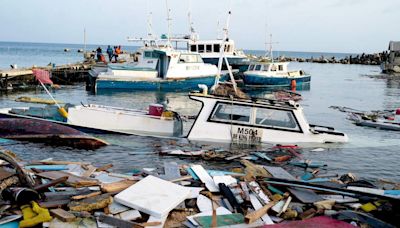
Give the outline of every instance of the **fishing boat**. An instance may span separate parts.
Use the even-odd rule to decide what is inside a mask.
[[[269,51],[267,51],[266,56],[269,61],[265,62],[260,61],[249,65],[248,69],[244,72],[243,79],[246,86],[254,88],[260,88],[273,86],[294,87],[299,86],[303,86],[303,84],[309,84],[311,80],[311,76],[302,70],[298,70],[288,71],[288,62],[275,62],[274,60],[272,48],[272,34],[270,34],[270,38],[269,47]]]
[[[204,63],[201,57],[198,53],[190,53],[186,51],[176,50],[169,47],[162,48],[154,46],[152,47],[143,47],[139,52],[137,62],[122,64],[109,64],[106,72],[101,72],[96,76],[95,85],[95,91],[106,90],[147,90],[188,91],[197,88],[197,84],[205,84],[208,86],[214,85],[216,79],[218,70],[216,66]]]
[[[247,143],[251,144],[256,143],[342,143],[349,141],[347,135],[330,127],[309,124],[304,115],[302,107],[297,103],[293,101],[281,101],[257,98],[244,98],[224,97],[206,94],[208,93],[203,89],[204,93],[190,93],[189,98],[202,103],[202,107],[190,131],[187,136],[189,140],[204,141],[217,141]]]
[[[301,70],[288,71],[288,62],[272,62],[266,63],[258,62],[260,63],[251,64],[246,72],[244,72],[243,80],[246,86],[260,87],[277,86],[291,86],[296,85],[300,86],[307,83],[310,83],[311,79],[311,75],[308,74]]]
[[[181,136],[182,132],[182,121],[180,117],[177,113],[171,111],[165,110],[163,106],[158,104],[153,104],[149,106],[149,111],[130,109],[92,104],[84,105],[76,105],[66,104],[63,108],[66,114],[60,112],[60,108],[54,105],[47,105],[43,107],[30,107],[8,108],[0,109],[0,118],[21,118],[39,120],[45,120],[49,122],[56,123],[73,128],[86,133],[107,134],[111,134],[115,133],[119,134],[132,135],[156,136],[165,137]]]
[[[0,119],[0,137],[13,140],[36,142],[60,146],[67,146],[80,149],[96,149],[108,145],[105,141],[99,139],[91,136],[69,127],[54,123],[42,120],[34,119],[8,118],[6,119]]]

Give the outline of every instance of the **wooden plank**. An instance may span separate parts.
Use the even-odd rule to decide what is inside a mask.
[[[96,171],[96,167],[92,166],[93,165],[89,165],[88,164],[87,169],[82,175],[82,177],[89,177]]]
[[[96,169],[97,172],[105,171],[113,167],[113,164],[107,164],[103,166]]]
[[[219,192],[219,188],[216,185],[211,177],[204,168],[200,165],[192,165],[191,168],[199,178],[206,186],[209,191],[212,192]]]
[[[91,191],[87,188],[83,188],[85,189],[79,190],[66,191],[58,192],[45,192],[44,194],[46,198],[46,200],[50,201],[61,200],[65,200],[69,199],[73,196],[78,195],[89,194]]]
[[[39,205],[44,208],[58,208],[66,205],[71,202],[69,201],[71,200],[54,200],[56,201],[52,201],[40,202]]]
[[[52,216],[56,217],[62,221],[65,222],[71,222],[75,220],[77,218],[74,215],[60,208],[56,208],[58,209],[51,209],[50,212]]]
[[[113,199],[110,194],[103,194],[94,197],[88,198],[78,201],[73,201],[68,204],[69,209],[72,211],[91,211],[105,208],[106,207],[112,203]]]
[[[68,176],[67,182],[65,183],[74,187],[90,186],[97,185],[98,183],[98,181],[93,179],[82,177],[68,173],[69,172],[59,171],[51,171],[47,172],[43,172],[36,174],[38,176],[52,180],[53,180],[66,176]]]
[[[323,200],[323,198],[321,197],[313,191],[311,190],[299,188],[291,187],[287,187],[288,191],[292,194],[299,200],[303,203],[312,203]],[[279,178],[289,180],[295,180],[297,179],[287,172],[287,171],[280,167],[264,166],[265,169],[275,178]]]
[[[98,192],[93,192],[88,194],[82,195],[72,196],[71,199],[74,200],[79,200],[88,198],[100,195],[101,193],[101,191],[96,191]]]
[[[128,180],[125,180],[121,181],[112,183],[104,184],[101,185],[101,190],[104,192],[109,193],[120,192],[128,188],[133,185],[137,181]]]
[[[250,201],[252,205],[255,210],[256,211],[245,216],[246,223],[250,224],[257,220],[259,218],[261,218],[262,219],[264,223],[269,225],[274,224],[274,223],[267,213],[270,207],[274,206],[273,205],[271,202],[271,204],[267,204],[263,207],[259,200],[257,198],[254,193],[251,193],[249,197],[250,197]]]
[[[34,190],[39,191],[41,191],[49,188],[50,187],[54,186],[58,184],[66,182],[68,178],[68,176],[63,177],[59,178],[58,178],[54,180],[52,180],[48,182],[41,185],[36,186],[35,185]]]

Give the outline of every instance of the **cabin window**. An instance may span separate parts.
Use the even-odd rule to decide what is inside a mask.
[[[262,65],[256,65],[255,69],[256,71],[260,71]]]
[[[271,127],[276,128],[283,128],[290,129],[299,130],[299,127],[296,122],[292,112],[291,111],[279,110],[262,108],[258,108],[257,107],[255,124],[258,125]]]
[[[264,65],[263,67],[263,71],[268,71],[269,69],[269,65]]]
[[[214,44],[213,46],[214,52],[220,52],[220,44]]]
[[[212,46],[213,45],[210,44],[206,45],[206,52],[210,53],[211,51],[212,53]]]
[[[204,53],[204,45],[203,44],[199,44],[198,47],[198,52],[200,53]]]
[[[278,65],[278,69],[279,71],[283,71],[283,65]]]
[[[225,48],[225,52],[230,52],[230,45],[226,45]]]
[[[144,53],[145,55],[144,54],[145,58],[152,58],[152,52],[147,51]]]
[[[276,65],[273,64],[271,67],[271,71],[277,71],[277,69]]]
[[[253,71],[255,66],[256,65],[249,65],[249,66],[248,70],[251,71]]]
[[[200,55],[196,54],[181,54],[179,58],[179,63],[202,63],[203,61]]]
[[[193,52],[197,52],[197,45],[191,45],[190,47],[190,51]]]
[[[219,103],[221,104],[217,104],[217,105],[213,114],[212,115],[211,120],[227,122],[228,123],[232,122],[243,123],[247,123],[247,125],[250,121],[251,107],[228,104]]]

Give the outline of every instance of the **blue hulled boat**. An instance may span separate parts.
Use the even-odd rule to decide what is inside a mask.
[[[266,63],[258,62],[260,63],[251,64],[248,69],[244,74],[243,79],[246,86],[264,87],[273,86],[292,86],[294,85],[301,86],[311,81],[311,75],[307,74],[302,70],[288,71],[288,62],[272,62]]]

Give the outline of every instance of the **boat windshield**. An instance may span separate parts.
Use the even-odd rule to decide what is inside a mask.
[[[220,105],[219,103],[215,109],[215,110],[210,119],[212,120],[226,122],[232,122],[249,123],[250,121],[251,107],[228,104],[220,103]]]
[[[258,125],[271,127],[278,128],[284,128],[294,130],[299,130],[299,126],[296,122],[292,112],[291,111],[281,110],[269,109],[261,108],[257,108],[256,115],[255,124]]]
[[[253,71],[255,66],[256,65],[249,65],[249,66],[248,70],[251,71]]]
[[[181,54],[179,58],[179,63],[203,63],[203,61],[200,55],[198,54]]]
[[[267,65],[263,65],[263,71],[269,71],[269,64],[265,64]]]

